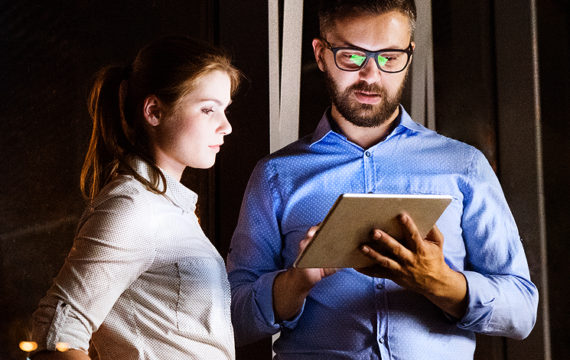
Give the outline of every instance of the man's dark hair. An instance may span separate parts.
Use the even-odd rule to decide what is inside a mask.
[[[321,37],[324,37],[325,32],[331,29],[336,20],[346,18],[352,16],[369,14],[378,15],[392,11],[399,11],[408,17],[410,22],[410,32],[413,39],[416,23],[417,13],[414,0],[321,0],[318,13]]]

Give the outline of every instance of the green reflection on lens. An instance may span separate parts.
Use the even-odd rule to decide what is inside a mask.
[[[365,61],[366,57],[364,56],[354,54],[350,56],[350,61],[351,61],[358,66],[361,66],[364,61]]]

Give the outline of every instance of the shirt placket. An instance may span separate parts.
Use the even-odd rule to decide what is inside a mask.
[[[387,306],[387,292],[385,291],[386,283],[386,279],[382,278],[374,278],[374,289],[376,310],[377,318],[376,317],[377,325],[376,339],[378,348],[381,355],[381,359],[389,359],[389,354],[387,340],[388,317]]]
[[[374,162],[374,158],[371,150],[367,150],[363,152],[364,176],[364,187],[366,193],[373,193],[375,190],[375,179]]]
[[[377,323],[376,326],[376,339],[378,348],[382,359],[389,359],[388,349],[386,340],[387,338],[387,325],[388,317],[386,305],[387,303],[385,287],[385,279],[381,278],[374,278],[374,297],[377,317],[376,318]],[[374,154],[372,149],[368,149],[363,152],[365,189],[367,193],[376,193],[376,173],[374,161]]]

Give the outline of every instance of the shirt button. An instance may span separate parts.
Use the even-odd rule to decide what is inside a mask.
[[[382,337],[378,339],[379,343],[382,344],[384,343],[384,338]]]
[[[376,284],[376,288],[379,289],[383,289],[384,287],[385,286],[381,283],[377,283],[379,284]]]
[[[366,157],[370,157],[371,155],[372,154],[368,151],[366,151],[365,154]]]

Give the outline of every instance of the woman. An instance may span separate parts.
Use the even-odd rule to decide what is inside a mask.
[[[223,260],[201,230],[194,212],[198,196],[179,182],[185,167],[208,168],[212,166],[225,136],[232,131],[225,112],[239,83],[240,73],[220,50],[184,37],[167,37],[149,44],[140,51],[132,65],[125,68],[112,66],[98,72],[90,97],[90,113],[93,120],[93,132],[81,176],[81,189],[90,202],[80,222],[73,246],[59,274],[34,314],[34,338],[40,349],[33,359],[86,359],[90,341],[101,359],[233,359],[235,355],[230,313],[230,292]],[[69,351],[57,351],[63,347]]]

